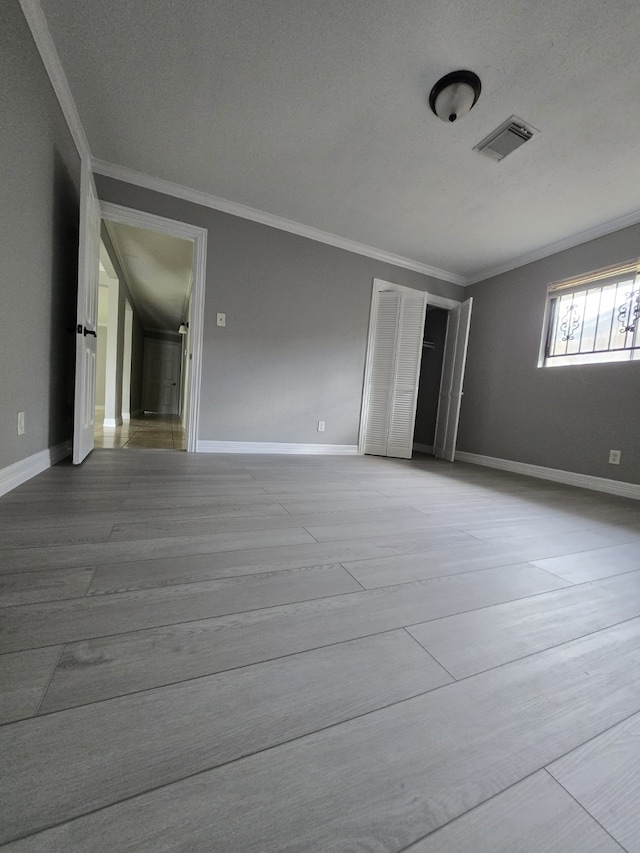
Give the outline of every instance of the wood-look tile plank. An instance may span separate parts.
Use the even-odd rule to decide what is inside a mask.
[[[569,554],[553,558],[536,560],[535,564],[574,583],[581,583],[640,569],[640,540],[629,543],[599,548],[588,553]]]
[[[111,537],[111,541],[129,541],[141,538],[152,538],[156,536],[204,535],[208,533],[241,532],[249,530],[280,529],[337,523],[344,524],[404,521],[423,518],[422,514],[407,507],[397,508],[392,507],[360,510],[350,513],[336,511],[298,516],[294,516],[282,510],[279,514],[259,516],[215,518],[196,518],[170,521],[166,520],[141,522],[122,523],[115,525]]]
[[[626,853],[606,831],[577,804],[573,798],[544,771],[540,771],[496,796],[406,849],[405,853],[515,853],[619,853]]]
[[[0,655],[0,724],[6,723],[28,717],[36,713],[61,651],[61,647],[49,647],[47,648]]]
[[[369,493],[362,495],[358,498],[350,497],[343,499],[342,493],[332,498],[315,496],[302,498],[298,501],[283,501],[282,505],[287,512],[295,516],[300,515],[309,515],[314,513],[363,511],[369,509],[410,507],[410,503],[402,499],[394,499],[383,496]]]
[[[110,851],[120,848],[152,853],[211,850],[212,838],[218,851],[281,851],[285,842],[289,851],[332,850],[401,850],[536,771],[640,709],[640,619],[431,692],[139,796],[9,845],[9,851]]]
[[[181,484],[173,483],[166,487],[166,491],[173,497],[178,498],[182,496],[194,498],[213,496],[242,496],[246,497],[259,496],[267,494],[264,488],[254,482],[239,482],[233,481],[222,484],[216,481],[194,482],[183,482]],[[132,483],[126,494],[126,500],[146,499],[146,497],[157,498],[159,490],[158,484],[139,486],[137,481]]]
[[[434,537],[442,532],[446,534],[452,532],[448,529],[442,531],[440,525],[434,525],[429,518],[417,512],[413,516],[409,510],[403,516],[392,520],[372,522],[355,522],[347,520],[339,524],[305,525],[306,530],[319,542],[339,541],[345,539],[365,538],[371,536],[394,535],[405,532],[414,532],[420,530],[428,530],[433,531]],[[467,540],[470,544],[474,541],[472,537],[460,532],[459,536],[461,540]]]
[[[173,558],[131,560],[121,564],[108,562],[98,567],[89,593],[111,592],[274,571],[282,569],[307,567],[321,564],[340,563],[369,557],[374,558],[383,555],[428,551],[449,545],[453,547],[466,539],[465,535],[457,532],[444,532],[436,534],[430,531],[420,531],[396,536],[384,536],[324,543],[317,543],[314,539],[311,544],[262,547],[256,547],[249,550],[209,553],[201,555],[183,555],[179,561]]]
[[[356,593],[181,624],[73,643],[66,646],[43,703],[43,711],[51,711],[220,671],[393,629],[452,614],[561,587],[564,582],[527,564]],[[14,630],[24,632],[24,642],[32,634],[17,623]]]
[[[0,551],[21,547],[36,547],[60,545],[70,545],[88,543],[100,543],[108,541],[111,534],[112,525],[107,523],[92,524],[70,527],[60,527],[40,526],[36,519],[32,519],[30,529],[15,528],[11,525],[3,526],[1,534]]]
[[[0,776],[0,842],[35,831],[154,788],[446,684],[452,680],[404,631],[396,631],[135,695],[41,717],[28,726],[19,724],[0,730],[0,752],[7,765],[19,768],[15,774]]]
[[[518,539],[535,536],[546,536],[550,534],[567,532],[586,529],[592,529],[597,523],[593,521],[589,522],[579,517],[563,518],[553,517],[535,518],[528,521],[508,524],[495,524],[491,526],[478,526],[472,522],[475,537],[485,541],[500,541],[514,538]]]
[[[364,494],[370,493],[369,489],[353,481],[337,480],[317,480],[312,477],[307,480],[292,480],[275,483],[265,484],[264,488],[267,493],[274,495],[289,495],[293,496],[300,494],[307,496],[314,494],[352,493],[358,491]]]
[[[455,678],[462,678],[572,640],[631,618],[640,617],[640,571],[613,578],[550,592],[410,627],[409,631]]]
[[[244,503],[255,505],[262,503],[272,505],[294,502],[300,497],[300,493],[293,495],[286,493],[274,495],[263,492],[262,494],[216,493],[214,489],[211,495],[176,495],[169,493],[160,497],[156,491],[147,497],[125,498],[124,503],[124,508],[135,511],[153,509],[169,509],[175,507],[192,507],[199,508],[230,504],[240,505]],[[341,492],[340,496],[349,499],[359,499],[371,497],[371,492],[362,489],[345,492]],[[332,493],[322,493],[325,500],[329,500]]]
[[[640,713],[635,715],[548,766],[548,770],[569,793],[630,853],[638,853],[640,849]]]
[[[141,591],[95,596],[6,608],[2,614],[3,627],[0,636],[0,653],[116,634],[282,604],[350,593],[362,588],[341,566],[320,566],[313,568],[297,569]]]
[[[224,533],[190,537],[168,537],[133,541],[36,548],[10,549],[2,552],[1,573],[70,567],[109,562],[122,562],[171,556],[177,557],[291,544],[313,543],[315,539],[302,528],[289,528],[282,530],[250,531],[242,533]]]
[[[362,585],[369,588],[414,581],[439,576],[520,562],[531,562],[554,573],[553,563],[546,564],[542,559],[611,545],[611,539],[600,534],[570,531],[543,537],[534,537],[506,543],[486,543],[479,541],[470,545],[463,539],[446,549],[433,548],[428,552],[350,561],[341,560]]]
[[[79,568],[48,570],[40,572],[35,572],[0,575],[0,607],[4,607],[78,597],[86,595],[96,567]]]
[[[81,498],[71,500],[50,497],[42,500],[28,503],[23,502],[11,504],[4,501],[4,495],[0,504],[0,522],[11,527],[20,526],[25,520],[30,527],[33,523],[33,515],[44,518],[50,515],[57,515],[64,514],[71,518],[84,517],[89,513],[94,514],[93,523],[100,518],[99,512],[119,511],[125,508],[126,499],[102,499],[88,500]]]
[[[212,505],[141,509],[133,511],[129,509],[103,510],[99,515],[101,522],[110,527],[120,524],[137,523],[167,521],[173,522],[182,519],[187,521],[196,519],[236,517],[270,516],[279,515],[286,516],[290,514],[275,500],[268,503],[234,503],[225,498],[225,502]],[[90,526],[95,524],[96,514],[93,510],[83,511],[79,508],[73,513],[51,509],[45,513],[39,510],[37,515],[27,516],[21,515],[6,521],[7,528],[17,531],[22,531],[27,535],[32,530],[55,528]]]

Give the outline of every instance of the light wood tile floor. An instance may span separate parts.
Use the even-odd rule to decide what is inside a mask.
[[[412,461],[367,457],[232,456],[103,449],[95,451],[80,468],[61,463],[0,499],[0,847],[9,851],[145,851],[397,853],[640,853],[640,502],[421,456]]]
[[[105,427],[102,422],[96,422],[94,433],[94,443],[96,448],[156,449],[179,450],[185,450],[185,432],[177,415],[168,415],[145,413],[126,421],[121,427]]]

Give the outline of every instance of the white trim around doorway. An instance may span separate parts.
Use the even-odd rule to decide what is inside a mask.
[[[193,285],[189,326],[191,349],[191,365],[189,373],[189,400],[187,412],[186,451],[196,453],[199,418],[202,363],[204,303],[206,283],[207,230],[191,224],[170,219],[108,202],[100,201],[102,219],[162,233],[178,238],[192,240],[194,244],[193,273]]]

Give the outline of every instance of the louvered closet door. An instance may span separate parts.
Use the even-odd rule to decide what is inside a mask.
[[[384,291],[377,294],[377,312],[375,318],[375,329],[369,379],[369,388],[364,453],[375,455],[387,455],[387,442],[389,430],[389,421],[393,398],[394,385],[396,340],[398,332],[398,321],[400,310],[400,292]]]
[[[400,458],[411,458],[412,452],[423,337],[425,321],[426,303],[425,295],[418,292],[411,294],[403,292],[401,296],[398,327],[395,373],[387,445],[387,455]]]

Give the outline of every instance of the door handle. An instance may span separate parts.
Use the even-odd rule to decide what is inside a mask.
[[[81,325],[82,324],[78,324],[77,329],[77,334],[84,334],[84,336],[91,335],[97,338],[97,332]]]

